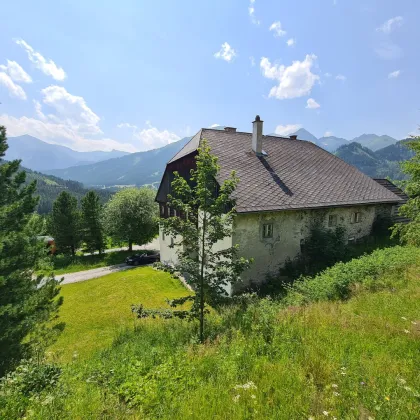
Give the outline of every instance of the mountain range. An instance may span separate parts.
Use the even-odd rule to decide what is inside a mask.
[[[303,127],[291,135],[297,135],[299,140],[307,140],[312,142],[325,149],[330,152],[335,152],[340,146],[356,142],[373,151],[377,151],[378,150],[396,143],[398,141],[390,136],[384,135],[379,136],[375,134],[364,134],[351,140],[348,140],[343,138],[332,136],[317,138],[305,129]]]
[[[104,151],[80,152],[64,146],[47,143],[29,135],[25,135],[17,137],[8,137],[8,143],[9,147],[7,151],[7,160],[21,159],[24,167],[37,171],[45,171],[51,169],[58,169],[89,164],[127,155],[129,153],[123,151],[113,150],[108,152]]]
[[[104,188],[131,185],[149,185],[156,186],[160,181],[167,162],[189,141],[191,137],[187,137],[161,148],[147,151],[128,154],[124,152],[115,151],[109,152],[76,152],[66,147],[49,144],[30,136],[22,136],[9,139],[10,148],[7,152],[7,160],[15,158],[23,159],[22,165],[62,179],[77,181],[87,187]],[[411,153],[404,145],[404,141],[398,142],[391,137],[372,134],[365,134],[352,140],[332,136],[317,138],[305,129],[301,128],[295,134],[302,140],[309,140],[323,148],[338,155],[342,159],[357,167],[369,176],[382,177],[390,176],[396,179],[402,179],[404,175],[400,172],[398,161],[409,159]]]
[[[187,137],[175,142],[161,148],[142,152],[132,153],[122,157],[110,159],[92,164],[61,169],[43,171],[47,174],[56,176],[65,179],[71,179],[81,182],[87,186],[105,187],[121,185],[155,185],[159,183],[163,174],[166,164],[192,137]]]

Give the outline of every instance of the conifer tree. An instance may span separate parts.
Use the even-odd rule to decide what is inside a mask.
[[[100,201],[99,195],[94,191],[88,191],[81,201],[82,215],[82,239],[86,244],[88,252],[93,252],[97,250],[100,254],[104,249],[103,221],[102,219],[103,207]]]
[[[31,346],[33,334],[42,327],[44,335],[49,328],[49,321],[56,316],[63,299],[56,299],[59,289],[58,284],[53,277],[44,278],[35,276],[35,272],[46,253],[45,244],[37,239],[37,232],[31,219],[38,201],[34,195],[36,187],[35,181],[25,186],[25,172],[19,172],[20,160],[0,163],[0,377],[13,368],[22,358],[31,356],[33,350]],[[8,148],[5,127],[0,126],[0,158],[4,157]]]
[[[80,212],[77,207],[78,203],[76,198],[66,191],[62,191],[55,201],[52,210],[49,221],[49,229],[54,239],[57,248],[60,252],[71,253],[74,257],[81,240],[81,219]]]

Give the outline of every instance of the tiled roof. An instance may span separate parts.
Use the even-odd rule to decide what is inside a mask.
[[[235,193],[237,212],[252,212],[326,207],[373,203],[398,202],[402,200],[392,192],[344,161],[312,143],[307,141],[271,136],[263,136],[263,150],[267,154],[259,157],[252,151],[251,144],[252,134],[209,129],[203,129],[170,161],[172,162],[195,151],[202,140],[206,139],[221,168],[218,181],[221,182],[228,177],[233,169],[240,180]]]

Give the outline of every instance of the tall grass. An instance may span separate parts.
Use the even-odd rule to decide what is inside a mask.
[[[63,418],[232,419],[370,419],[418,419],[420,397],[419,354],[420,326],[420,250],[409,248],[395,248],[367,257],[327,270],[316,279],[326,291],[322,296],[315,283],[315,278],[307,279],[290,291],[289,301],[247,297],[211,316],[208,326],[208,341],[203,345],[196,344],[194,324],[176,320],[163,321],[146,320],[139,323],[135,329],[121,334],[109,348],[84,361],[76,361],[66,366],[59,385],[54,391],[42,393],[30,401],[24,412],[38,419]],[[5,403],[0,394],[0,412]],[[335,277],[338,286],[333,287]]]

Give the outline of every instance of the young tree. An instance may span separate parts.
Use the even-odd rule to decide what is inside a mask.
[[[105,225],[107,233],[116,240],[123,241],[128,241],[130,252],[132,248],[133,243],[141,245],[149,242],[155,237],[158,232],[158,207],[155,201],[155,192],[148,188],[127,188],[115,194],[105,206]]]
[[[56,316],[58,309],[62,302],[62,298],[55,299],[59,292],[58,284],[52,276],[45,279],[41,277],[34,278],[34,273],[46,252],[44,243],[37,240],[39,223],[34,223],[32,216],[37,204],[37,199],[34,195],[36,187],[35,182],[25,186],[25,172],[19,172],[20,161],[16,160],[11,162],[3,162],[0,166],[0,377],[15,366],[22,358],[31,356],[31,337],[37,329],[44,328],[44,332],[49,329],[49,321]],[[0,125],[0,158],[4,157],[7,149],[6,128]]]
[[[104,248],[103,221],[103,207],[100,201],[99,195],[94,191],[88,191],[81,201],[82,215],[82,238],[86,244],[89,252],[93,252],[97,249],[100,254]]]
[[[54,239],[57,249],[63,252],[70,252],[74,257],[77,249],[81,241],[81,220],[80,213],[77,206],[77,199],[66,191],[62,191],[53,204],[53,208],[49,220],[49,230]]]
[[[416,154],[410,159],[402,164],[403,171],[410,176],[409,180],[405,183],[405,189],[410,198],[399,210],[400,215],[404,216],[410,219],[410,222],[406,224],[396,224],[393,228],[392,236],[399,235],[401,241],[409,245],[420,246],[420,137],[416,137],[406,145]]]
[[[216,180],[219,169],[217,158],[210,153],[210,149],[205,141],[198,150],[198,155],[196,159],[196,170],[191,171],[191,177],[188,181],[175,172],[172,187],[173,194],[169,196],[169,206],[177,210],[178,217],[170,217],[161,221],[165,233],[177,239],[173,246],[177,247],[178,263],[174,269],[183,274],[196,293],[185,298],[170,301],[171,306],[175,307],[188,301],[192,301],[191,311],[173,311],[173,316],[199,318],[199,341],[204,342],[204,320],[206,311],[206,304],[214,306],[226,300],[227,295],[226,286],[234,284],[240,280],[240,274],[250,265],[251,261],[238,256],[238,245],[234,245],[225,249],[218,249],[215,244],[227,237],[231,237],[235,213],[234,201],[232,195],[236,187],[238,180],[234,173],[219,186]],[[141,305],[132,309],[141,317],[159,315],[159,311],[154,310],[148,311]],[[166,310],[163,317],[172,316]]]

